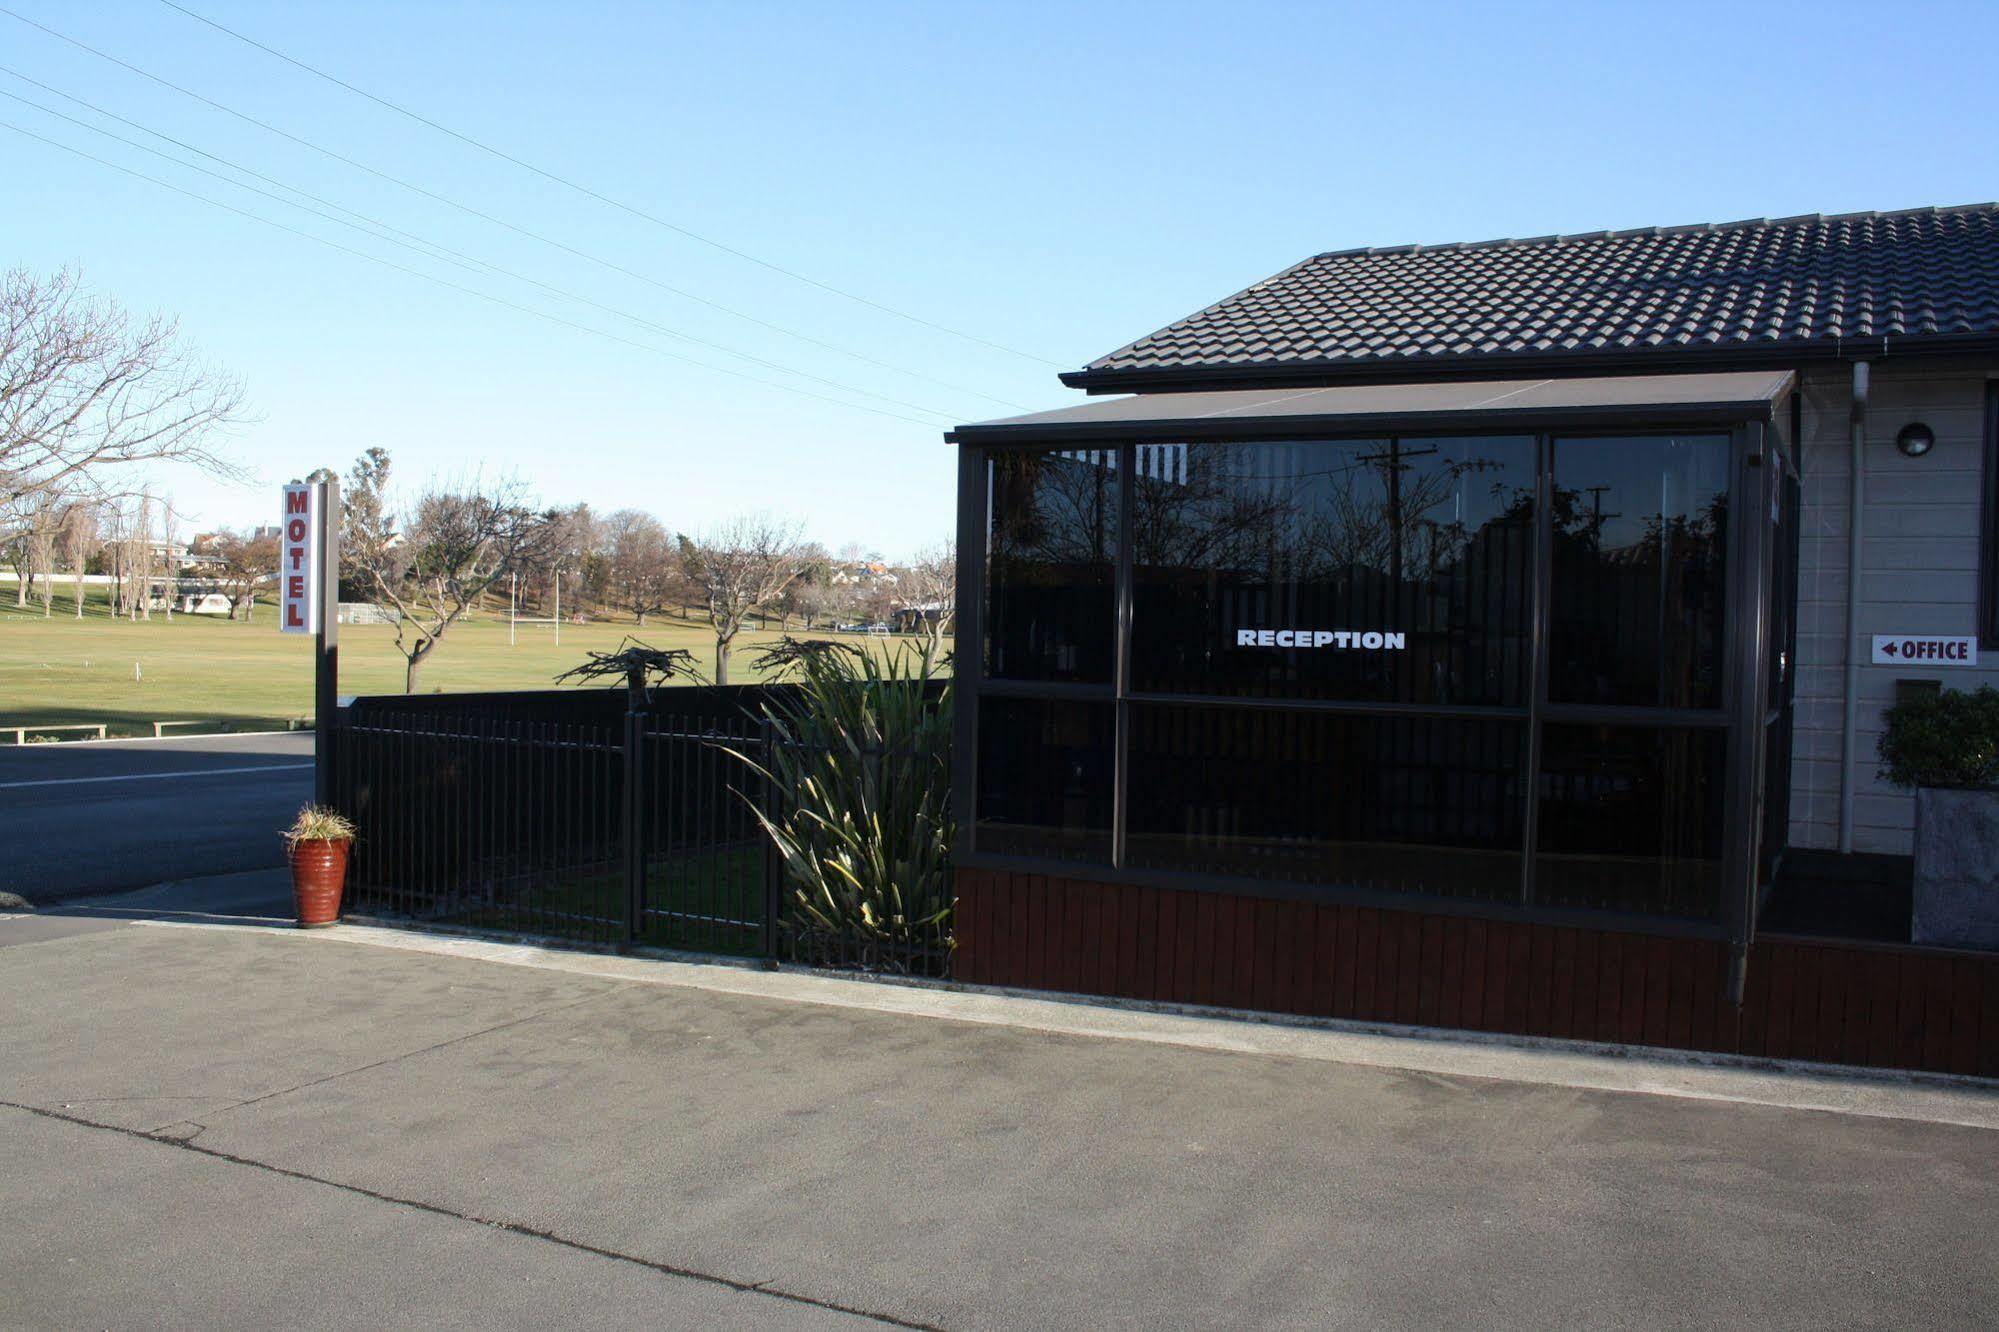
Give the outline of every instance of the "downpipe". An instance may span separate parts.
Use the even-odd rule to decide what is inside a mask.
[[[1844,664],[1844,696],[1841,741],[1841,774],[1837,847],[1843,855],[1854,851],[1854,805],[1856,789],[1858,690],[1860,675],[1860,644],[1859,621],[1865,487],[1864,474],[1865,421],[1870,389],[1870,363],[1860,359],[1853,364],[1849,425],[1849,470],[1847,576],[1845,615],[1846,649]]]

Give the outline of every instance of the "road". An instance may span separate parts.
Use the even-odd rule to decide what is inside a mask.
[[[0,748],[0,889],[20,894],[39,905],[175,880],[276,866],[283,860],[278,833],[312,793],[312,735],[304,732]]]
[[[0,1203],[6,1246],[0,1326],[923,1326],[950,1329],[1256,1327],[1989,1327],[1999,1290],[1999,1094],[1968,1086],[1917,1086],[1799,1073],[1235,1022],[730,967],[582,955],[352,926],[323,931],[130,923],[95,907],[0,922]]]

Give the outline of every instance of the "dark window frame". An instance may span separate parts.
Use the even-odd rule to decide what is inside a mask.
[[[1719,913],[1715,919],[1691,919],[1582,908],[1548,908],[1535,904],[1532,888],[1537,847],[1539,753],[1543,725],[1589,722],[1724,730],[1725,808],[1733,810],[1742,797],[1743,651],[1735,626],[1739,610],[1757,608],[1752,584],[1767,557],[1759,546],[1741,547],[1763,505],[1741,502],[1773,430],[1752,415],[1647,423],[1623,414],[1600,424],[1569,420],[1536,428],[1517,421],[1487,432],[1470,423],[1424,429],[1313,435],[1311,442],[1337,443],[1375,439],[1461,438],[1471,433],[1508,433],[1535,438],[1536,476],[1532,680],[1528,706],[1432,705],[1149,693],[1130,690],[1133,468],[1137,449],[1148,445],[1251,442],[1272,437],[1267,427],[1216,431],[1194,440],[1182,433],[1108,435],[1094,445],[1082,439],[981,441],[960,443],[959,538],[960,566],[960,623],[984,626],[987,459],[995,453],[1106,447],[1120,450],[1116,648],[1110,686],[985,679],[980,668],[984,647],[959,655],[958,722],[959,863],[972,868],[1012,869],[1108,882],[1147,883],[1184,889],[1578,925],[1594,924],[1661,934],[1726,939],[1745,947],[1754,895],[1743,868],[1754,859],[1756,834],[1731,817],[1725,826]],[[1412,892],[1386,893],[1357,886],[1132,869],[1124,863],[1131,704],[1182,703],[1217,708],[1526,720],[1526,819],[1520,900],[1501,904]],[[1721,703],[1713,709],[1550,703],[1547,688],[1547,618],[1550,605],[1552,448],[1555,438],[1682,436],[1697,432],[1723,434],[1729,439],[1730,571],[1725,581]],[[1115,708],[1112,863],[1022,857],[978,850],[976,761],[966,748],[976,744],[979,699],[984,694],[1099,700]]]
[[[1981,650],[1999,649],[1999,380],[1988,380],[1985,386],[1982,449],[1980,556],[1978,593],[1979,597],[1979,638]]]

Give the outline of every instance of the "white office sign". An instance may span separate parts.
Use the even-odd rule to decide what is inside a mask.
[[[317,584],[322,566],[319,503],[322,489],[310,482],[284,486],[282,523],[280,531],[279,604],[281,633],[315,634],[319,629],[320,599]]]
[[[1910,665],[1930,667],[1975,667],[1978,663],[1977,638],[1967,636],[1902,635],[1873,635],[1872,644],[1872,660],[1874,664]]]
[[[1398,632],[1294,629],[1237,629],[1235,633],[1235,647],[1317,648],[1380,650],[1405,650],[1407,634]]]

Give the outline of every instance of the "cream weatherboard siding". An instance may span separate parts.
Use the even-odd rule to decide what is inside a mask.
[[[1982,652],[1979,669],[1943,669],[1869,664],[1869,644],[1874,633],[1977,634],[1985,387],[1989,374],[1895,369],[1891,360],[1875,363],[1866,422],[1865,515],[1859,618],[1852,640],[1860,654],[1853,848],[1861,852],[1910,853],[1914,800],[1878,777],[1875,748],[1882,717],[1899,678],[1940,678],[1948,688],[1999,682],[1999,651]],[[1802,530],[1800,535],[1797,686],[1791,824],[1792,846],[1829,849],[1837,848],[1846,628],[1850,373],[1816,370],[1802,377]],[[1935,430],[1936,446],[1926,457],[1908,459],[1894,447],[1896,432],[1918,420]]]

